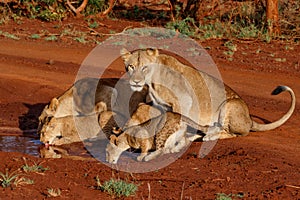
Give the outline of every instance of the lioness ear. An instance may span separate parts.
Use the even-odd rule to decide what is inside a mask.
[[[55,112],[56,111],[59,104],[59,100],[57,98],[53,98],[50,103],[49,108],[52,112]]]
[[[146,50],[147,54],[150,56],[158,56],[159,54],[159,53],[158,49],[154,48],[150,48]]]
[[[131,54],[127,49],[123,48],[120,50],[120,52],[121,56],[124,61],[127,61],[131,55]]]
[[[117,145],[117,140],[118,140],[117,136],[113,135],[111,135],[110,138],[110,143],[115,144],[113,145]]]

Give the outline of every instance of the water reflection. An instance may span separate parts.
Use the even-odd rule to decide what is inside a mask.
[[[90,144],[84,144],[81,142],[74,143],[66,145],[56,146],[51,146],[47,149],[43,143],[37,138],[22,136],[5,136],[1,135],[0,138],[0,151],[5,152],[17,152],[26,154],[31,155],[36,157],[49,158],[63,158],[84,159],[88,159],[93,158],[87,150],[86,150],[85,146]],[[105,155],[103,152],[101,155]],[[101,158],[104,159],[106,158]]]
[[[11,136],[0,136],[0,151],[7,152],[18,152],[31,155],[34,156],[39,157],[39,147],[40,147],[42,143],[39,140],[39,139],[29,137]]]

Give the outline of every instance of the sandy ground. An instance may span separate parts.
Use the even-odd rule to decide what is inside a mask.
[[[194,142],[182,157],[167,167],[150,173],[132,174],[116,171],[97,161],[79,160],[67,158],[56,159],[48,158],[40,158],[16,152],[0,152],[0,171],[12,172],[16,170],[19,175],[33,180],[34,184],[21,184],[7,188],[0,188],[0,199],[43,199],[48,198],[47,188],[61,189],[60,199],[111,199],[110,195],[95,188],[96,184],[95,177],[99,176],[101,183],[112,178],[118,178],[140,185],[135,195],[127,199],[214,199],[218,193],[224,193],[242,196],[246,199],[300,199],[300,136],[299,131],[300,103],[300,70],[299,45],[277,42],[267,43],[247,41],[235,41],[238,50],[234,54],[231,62],[223,52],[227,50],[222,40],[211,41],[200,42],[202,46],[206,48],[218,67],[225,83],[234,89],[248,104],[252,115],[258,120],[273,121],[279,118],[288,110],[290,103],[290,98],[288,94],[281,94],[277,96],[270,96],[271,91],[278,85],[288,85],[294,90],[298,101],[294,114],[283,126],[271,131],[251,133],[247,136],[233,139],[219,140],[211,152],[205,157],[200,160],[197,156],[203,142]],[[37,118],[45,104],[49,102],[51,98],[59,95],[72,85],[81,63],[96,44],[82,44],[70,39],[61,39],[55,42],[22,38],[18,41],[2,38],[0,40],[0,121],[1,135],[22,134],[26,130],[36,129]],[[20,169],[25,163],[25,159],[28,164],[37,163],[50,169],[40,173],[26,173]],[[105,21],[110,30],[120,31],[133,23],[127,22],[117,23],[113,21]],[[31,34],[38,29],[38,24],[26,22],[22,25],[28,27],[24,30]],[[121,68],[116,67],[111,76],[118,76],[125,71]],[[14,25],[6,25],[1,28],[6,31],[13,30]],[[43,24],[44,27],[51,29],[52,24]],[[17,30],[23,31],[17,25]],[[108,27],[99,27],[103,30]]]

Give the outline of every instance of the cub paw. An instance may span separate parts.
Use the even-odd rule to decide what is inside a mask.
[[[146,156],[143,155],[141,155],[137,157],[137,161],[141,162],[142,160],[143,162],[143,158]]]
[[[145,157],[144,160],[145,161],[147,162],[148,161],[152,160],[154,157],[150,155],[149,155]]]

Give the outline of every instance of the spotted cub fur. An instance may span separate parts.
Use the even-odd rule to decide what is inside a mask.
[[[208,126],[201,126],[197,124],[188,118],[176,113],[171,112],[167,112],[163,114],[147,121],[139,125],[132,126],[125,129],[118,135],[112,135],[106,149],[106,161],[113,164],[116,164],[121,154],[125,151],[130,148],[141,149],[141,154],[137,158],[138,162],[143,160],[147,161],[151,160],[162,154],[171,153],[175,153],[180,151],[189,144],[190,141],[193,141],[198,138],[203,137],[199,134],[195,134],[187,133],[187,125],[192,127],[203,132],[207,132],[209,128]],[[148,151],[155,150],[155,151],[148,155]]]

